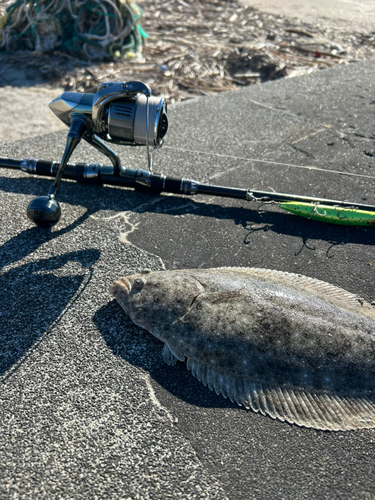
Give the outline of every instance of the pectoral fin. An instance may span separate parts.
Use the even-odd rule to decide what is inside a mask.
[[[176,364],[177,360],[184,361],[185,361],[185,357],[183,353],[181,352],[177,346],[173,346],[171,349],[171,347],[166,341],[163,347],[162,353],[164,361],[169,365],[173,366]]]

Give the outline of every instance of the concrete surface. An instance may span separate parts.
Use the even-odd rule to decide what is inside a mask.
[[[375,499],[375,430],[331,433],[299,428],[249,412],[219,397],[194,379],[183,364],[171,368],[162,362],[160,342],[133,324],[106,292],[113,278],[142,269],[230,266],[258,266],[309,275],[333,283],[374,302],[374,228],[349,228],[313,222],[280,211],[277,206],[206,197],[153,196],[121,188],[86,186],[64,181],[58,196],[63,210],[62,220],[51,232],[33,227],[24,214],[32,198],[47,193],[51,180],[31,177],[22,172],[0,169],[0,255],[2,292],[0,330],[0,498],[149,499],[183,498],[254,499]],[[262,85],[180,104],[170,109],[170,127],[164,148],[155,154],[155,170],[224,185],[259,188],[375,203],[374,147],[375,61]],[[65,134],[58,132],[25,140],[0,144],[0,157],[59,159],[64,148]],[[145,150],[118,147],[124,165],[145,168]],[[82,143],[75,154],[75,161],[102,161],[93,149]]]
[[[277,15],[283,15],[290,18],[298,18],[306,22],[313,24],[319,24],[332,27],[336,29],[340,28],[367,33],[375,31],[375,12],[373,0],[305,0],[301,1],[295,0],[240,0],[243,4],[252,6],[262,11]]]

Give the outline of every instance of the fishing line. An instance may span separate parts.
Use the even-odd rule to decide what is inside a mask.
[[[288,167],[295,168],[310,170],[315,171],[319,171],[333,174],[337,174],[355,177],[375,179],[375,176],[368,175],[364,174],[359,174],[328,169],[325,169],[313,166],[305,166],[273,161],[268,160],[264,160],[256,158],[251,158],[239,156],[220,154],[221,153],[206,152],[181,148],[170,146],[164,146],[164,149],[168,149],[195,154],[199,154],[209,156],[216,156],[218,157],[235,159],[250,162],[255,162]]]

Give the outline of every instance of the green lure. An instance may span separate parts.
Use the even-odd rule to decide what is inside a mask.
[[[375,226],[375,212],[361,210],[353,208],[344,208],[326,205],[297,202],[284,202],[280,204],[280,208],[300,216],[317,221],[336,224],[352,226]]]

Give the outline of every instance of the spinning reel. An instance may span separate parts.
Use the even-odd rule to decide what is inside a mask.
[[[59,189],[62,176],[72,154],[82,139],[87,142],[110,159],[113,167],[106,167],[106,174],[112,176],[127,175],[123,172],[118,155],[102,141],[104,140],[111,143],[136,146],[145,145],[147,150],[148,171],[152,171],[152,154],[154,150],[161,147],[168,128],[167,107],[164,97],[151,96],[151,88],[142,82],[131,81],[126,83],[110,82],[103,83],[99,86],[96,94],[84,93],[65,92],[49,104],[50,108],[60,120],[70,127],[64,153],[53,183],[47,196],[43,196],[33,199],[28,207],[27,212],[28,217],[39,226],[50,227],[59,221],[61,214],[61,208],[55,197]],[[88,166],[85,176],[94,175],[100,166],[94,164]],[[32,174],[33,165],[29,164],[24,169]]]

